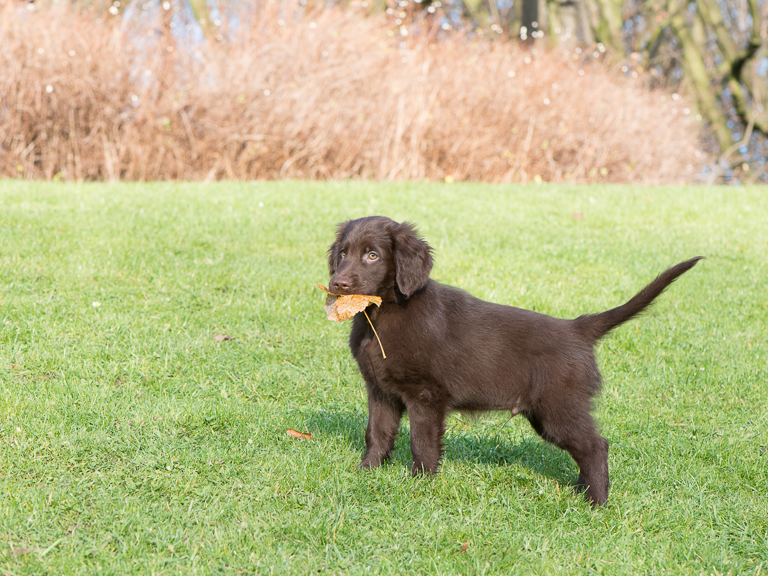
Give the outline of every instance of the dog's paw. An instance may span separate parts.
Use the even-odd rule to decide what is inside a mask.
[[[358,469],[363,470],[370,470],[379,467],[382,463],[382,461],[375,459],[370,459],[366,458],[358,465]]]
[[[439,474],[438,466],[429,467],[423,463],[419,463],[413,462],[411,469],[411,473],[414,477],[421,476],[428,477]]]

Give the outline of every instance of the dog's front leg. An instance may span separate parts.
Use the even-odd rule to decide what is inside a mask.
[[[369,418],[365,436],[366,444],[366,452],[359,468],[375,468],[389,458],[399,429],[399,424],[405,408],[402,402],[397,399],[386,396],[375,384],[367,383]]]
[[[413,460],[412,471],[414,475],[425,473],[429,474],[437,472],[442,450],[442,438],[444,434],[446,411],[445,407],[438,403],[433,404],[418,402],[406,404],[410,422],[410,443]]]

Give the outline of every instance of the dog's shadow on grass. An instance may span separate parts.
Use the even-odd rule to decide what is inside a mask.
[[[573,486],[577,483],[578,469],[567,453],[541,440],[531,431],[531,435],[523,437],[515,444],[511,444],[508,438],[503,438],[497,433],[488,434],[480,431],[458,432],[454,430],[444,436],[442,461],[457,460],[471,461],[480,466],[508,466],[517,464],[538,475],[550,478],[565,486]],[[351,451],[359,453],[361,459],[365,449],[365,431],[367,423],[367,415],[359,411],[319,409],[307,415],[307,423],[310,429],[342,438],[348,445]],[[401,426],[392,455],[387,465],[411,467],[411,456],[409,441],[409,428],[405,419]]]

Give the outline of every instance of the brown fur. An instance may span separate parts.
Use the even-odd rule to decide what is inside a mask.
[[[418,237],[413,226],[383,217],[368,217],[339,224],[336,240],[329,249],[330,289],[335,293],[377,295],[383,299],[380,309],[371,305],[367,312],[381,339],[388,358],[383,358],[377,340],[363,315],[355,316],[349,344],[367,385],[369,418],[365,439],[367,448],[360,467],[377,467],[390,456],[404,410],[410,415],[412,473],[436,473],[440,460],[446,415],[453,410],[509,410],[513,416],[522,413],[542,438],[569,452],[580,468],[578,486],[593,505],[605,503],[609,493],[608,442],[597,431],[591,414],[592,400],[602,384],[593,349],[596,342],[615,327],[643,311],[673,281],[696,264],[700,257],[685,261],[665,271],[627,303],[606,312],[581,316],[573,320],[559,319],[531,311],[482,301],[463,291],[428,279],[433,261],[430,245]]]

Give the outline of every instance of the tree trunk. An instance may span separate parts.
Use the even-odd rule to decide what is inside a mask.
[[[625,49],[622,31],[623,20],[622,13],[624,2],[623,0],[596,0],[599,13],[598,21],[595,31],[598,40],[619,54],[623,54]]]

